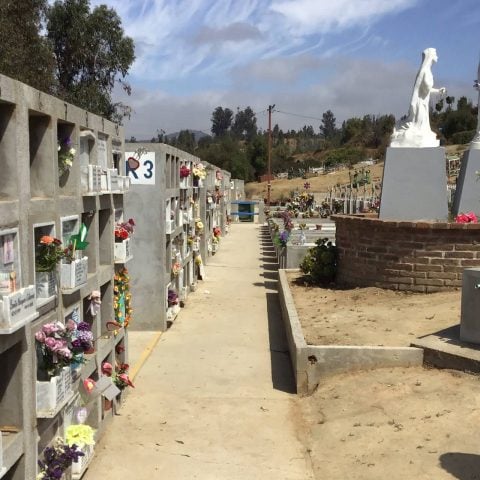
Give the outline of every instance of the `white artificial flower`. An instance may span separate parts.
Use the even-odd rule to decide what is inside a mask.
[[[76,151],[74,148],[72,148],[69,150],[69,154],[71,155],[75,155]]]

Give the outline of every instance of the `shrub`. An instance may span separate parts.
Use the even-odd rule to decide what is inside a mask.
[[[337,248],[326,238],[316,240],[316,246],[310,249],[300,265],[300,269],[310,283],[318,285],[332,283],[335,279],[337,264]]]

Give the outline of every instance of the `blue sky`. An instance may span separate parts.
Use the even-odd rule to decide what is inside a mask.
[[[436,86],[445,86],[450,94],[457,97],[464,95],[476,102],[477,96],[471,85],[476,77],[480,51],[480,0],[187,0],[91,0],[92,6],[103,3],[113,7],[121,17],[126,33],[135,39],[137,58],[128,77],[134,91],[126,100],[119,89],[114,97],[131,105],[134,111],[131,120],[125,123],[127,137],[150,138],[159,130],[170,132],[188,128],[209,132],[211,114],[215,107],[244,108],[250,105],[257,113],[259,127],[267,128],[266,107],[274,103],[277,110],[318,118],[328,109],[333,111],[339,123],[348,117],[388,113],[400,116],[406,113],[415,76],[420,64],[422,50],[430,46],[437,49],[439,60],[433,69]],[[318,132],[319,120],[275,112],[272,120],[285,130],[311,124]]]

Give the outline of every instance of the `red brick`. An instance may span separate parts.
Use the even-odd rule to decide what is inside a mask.
[[[474,252],[458,251],[455,251],[451,252],[445,252],[445,258],[460,258],[471,259],[475,257]]]
[[[444,252],[440,251],[430,251],[422,250],[418,250],[415,252],[415,256],[421,257],[436,258],[443,258],[445,254]]]
[[[421,264],[423,265],[416,265],[415,267],[415,271],[420,272],[441,272],[443,269],[444,268],[440,265],[425,265]]]
[[[426,292],[427,294],[431,293],[435,293],[444,291],[448,290],[444,287],[428,286],[426,288]]]
[[[428,279],[415,279],[415,284],[419,285],[436,286],[442,286],[444,285],[444,281],[440,279],[430,279],[426,278]]]
[[[387,281],[391,283],[402,284],[413,284],[414,282],[413,278],[405,277],[389,277],[388,276]]]
[[[460,265],[461,260],[459,259],[432,259],[431,262],[432,266],[433,265],[453,266]]]
[[[456,273],[436,272],[429,272],[427,275],[428,278],[433,278],[455,280],[457,279],[457,275]]]
[[[480,260],[476,259],[466,259],[460,261],[460,264],[465,267],[475,267],[480,266]]]
[[[447,286],[458,287],[462,287],[462,280],[445,280],[445,285]]]
[[[425,293],[426,292],[426,288],[425,286],[413,285],[399,285],[399,286],[398,290],[405,291],[409,291],[414,292]]]

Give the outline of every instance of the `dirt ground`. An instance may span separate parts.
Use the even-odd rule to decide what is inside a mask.
[[[315,287],[306,287],[297,283],[298,274],[288,273],[288,279],[307,344],[314,345],[333,345],[409,346],[414,339],[443,329],[459,323],[460,319],[461,291],[457,291],[424,295],[420,294],[387,290],[372,287],[347,290],[337,290]]]
[[[313,395],[300,400],[315,478],[333,480],[407,480],[480,479],[480,450],[477,430],[480,420],[480,382],[477,376],[457,371],[420,368],[389,368],[340,375],[325,379]],[[289,280],[304,333],[309,344],[375,345],[406,346],[415,338],[443,329],[459,322],[461,291],[426,295],[405,293],[373,288],[360,288],[349,290],[336,290],[299,286],[294,281],[298,275],[289,274]]]
[[[310,452],[315,478],[333,480],[407,480],[480,479],[480,449],[478,439],[478,427],[480,420],[480,383],[478,377],[464,373],[446,370],[429,370],[421,368],[396,368],[340,375],[326,380],[311,397],[300,399],[305,424],[309,426],[307,446]]]

